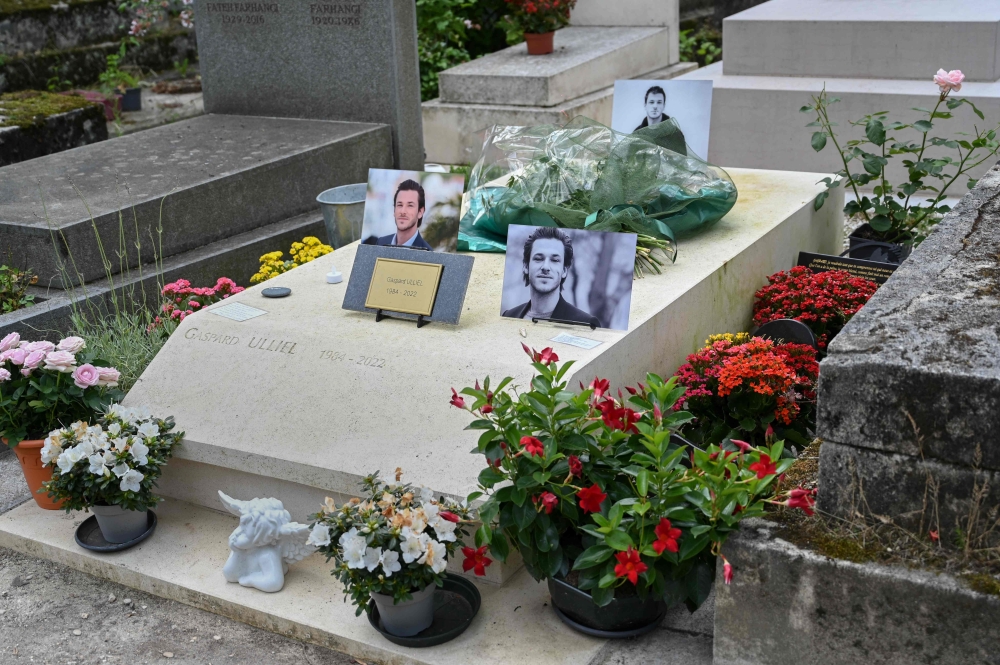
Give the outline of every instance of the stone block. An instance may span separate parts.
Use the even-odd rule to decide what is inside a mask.
[[[6,167],[0,173],[0,253],[12,252],[19,265],[31,266],[43,284],[59,288],[59,261],[73,259],[72,269],[88,282],[107,276],[95,242],[95,225],[107,248],[117,242],[121,224],[138,227],[143,262],[152,264],[154,255],[168,257],[316,209],[315,195],[332,186],[366,181],[369,167],[387,168],[392,165],[389,127],[313,120],[208,115]],[[138,255],[130,250],[129,265],[136,266]],[[162,238],[156,232],[162,223]]]
[[[536,106],[516,106],[508,104],[474,104],[442,102],[439,98],[423,103],[424,142],[429,162],[444,164],[474,164],[478,159],[487,130],[494,125],[533,126],[548,124],[564,124],[576,116],[584,116],[607,125],[611,124],[614,90],[613,86],[550,107]],[[679,63],[636,77],[647,79],[670,79],[697,68],[696,63]]]
[[[907,79],[928,81],[939,68],[963,70],[969,81],[993,82],[1000,79],[1000,5],[990,0],[908,0],[904,3],[863,0],[772,0],[725,19],[723,25],[725,49],[724,72],[728,75],[833,77],[868,79]]]
[[[612,86],[617,79],[630,78],[670,65],[677,61],[676,48],[676,29],[656,27],[569,27],[555,32],[555,53],[544,56],[528,56],[525,44],[519,44],[441,72],[439,79],[440,101],[448,103],[481,104],[496,104],[510,106],[551,107]]]
[[[848,122],[877,111],[889,111],[893,118],[907,123],[920,119],[913,107],[933,108],[938,96],[938,87],[931,82],[931,71],[924,80],[886,80],[777,76],[748,76],[723,74],[723,63],[714,63],[677,78],[688,80],[711,80],[713,84],[712,128],[708,159],[712,163],[744,168],[828,172],[839,170],[842,166],[831,143],[822,153],[816,153],[809,144],[813,129],[804,126],[814,118],[798,111],[825,87],[830,96],[842,99],[830,109],[832,119],[837,122],[842,136],[847,133]],[[977,105],[988,118],[1000,118],[1000,83],[971,83],[964,84],[961,94]],[[935,122],[935,132],[952,138],[960,132],[972,133],[980,119],[963,107],[953,120]],[[891,160],[887,175],[892,183],[905,182],[908,178],[899,158]],[[983,164],[969,172],[975,178],[988,170],[989,164]],[[928,154],[938,156],[947,153],[928,150]],[[864,136],[860,130],[854,138]]]
[[[607,0],[579,0],[571,14],[571,25],[579,27],[596,26],[652,26],[677,28],[679,21],[679,0],[622,0],[610,4]]]
[[[364,2],[291,0],[257,3],[203,2],[195,5],[200,71],[203,79],[205,108],[208,113],[324,119],[391,125],[394,166],[419,171],[424,165],[420,108],[420,79],[417,56],[415,3],[411,0],[368,0]]]
[[[940,532],[943,540],[951,545],[954,534],[968,532],[970,516],[976,508],[983,519],[973,528],[981,534],[991,509],[1000,505],[1000,472],[946,463],[931,459],[875,451],[826,441],[821,448],[818,504],[824,512],[847,518],[859,512],[869,518],[873,515],[890,516],[896,524],[917,533],[933,530]],[[1000,539],[999,534],[990,541],[995,545]]]
[[[119,11],[117,3],[112,0],[99,0],[87,2],[76,2],[53,8],[54,1],[47,5],[40,3],[5,3],[0,10],[0,54],[8,56],[51,49],[67,49],[107,41],[119,39],[127,33],[128,25]]]
[[[994,167],[949,214],[833,341],[822,364],[818,390],[818,435],[828,441],[968,466],[976,463],[977,446],[981,453],[978,463],[983,469],[1000,470],[1000,445],[995,437],[1000,428],[1000,330],[997,317],[1000,295],[1000,168]]]
[[[856,665],[861,662],[884,665],[998,665],[1000,658],[996,646],[1000,638],[1000,598],[971,591],[954,577],[900,567],[833,560],[797,547],[773,535],[773,525],[757,520],[744,522],[741,530],[729,539],[723,551],[736,570],[732,585],[723,585],[721,571],[717,574],[714,641],[714,665]]]
[[[19,162],[106,140],[108,136],[107,124],[102,106],[90,105],[85,107],[49,116],[27,127],[14,126],[8,127],[0,127],[0,166],[5,166]],[[0,115],[4,112],[0,106]]]
[[[164,495],[215,508],[215,489],[242,485],[247,493],[282,482],[278,495],[297,521],[303,521],[322,493],[355,494],[361,478],[378,469],[385,473],[402,466],[405,481],[431,486],[438,493],[462,498],[475,489],[482,458],[470,454],[476,434],[464,431],[469,415],[446,404],[452,387],[471,385],[478,378],[511,376],[523,386],[532,373],[520,343],[541,349],[559,332],[568,331],[602,342],[593,350],[555,344],[562,360],[576,360],[569,385],[601,375],[620,387],[642,380],[648,371],[669,375],[713,332],[744,329],[749,325],[753,293],[771,273],[792,266],[799,250],[833,252],[841,242],[841,217],[833,206],[817,213],[811,206],[819,174],[732,171],[741,197],[730,214],[706,232],[681,242],[677,262],[659,275],[635,281],[629,331],[582,331],[567,326],[539,325],[499,317],[504,256],[477,253],[460,325],[430,324],[418,330],[412,321],[386,320],[376,323],[372,315],[341,309],[357,243],[339,249],[332,257],[345,279],[340,285],[325,284],[326,257],[279,276],[267,284],[291,287],[292,296],[278,300],[263,299],[257,286],[184,320],[125,400],[174,415],[187,436],[177,458],[212,471],[185,471],[181,464],[170,464],[158,486]],[[212,312],[232,302],[248,304],[269,313],[248,321],[236,323]],[[302,409],[308,399],[310,418],[290,417]],[[285,352],[267,352],[274,339]]]

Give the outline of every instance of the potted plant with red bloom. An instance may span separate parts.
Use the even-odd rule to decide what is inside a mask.
[[[551,348],[540,352],[526,348],[536,372],[528,391],[514,391],[509,377],[493,387],[488,379],[452,394],[452,404],[477,416],[468,429],[481,431],[476,453],[485,456],[487,465],[478,477],[481,490],[468,496],[470,502],[486,497],[478,511],[483,524],[476,533],[476,546],[503,561],[513,548],[519,550],[532,577],[547,580],[554,608],[564,622],[582,631],[606,637],[634,636],[657,625],[670,605],[683,602],[693,611],[708,597],[723,543],[744,517],[761,515],[775,480],[794,460],[782,458],[783,442],[757,448],[736,440],[728,451],[713,445],[703,450],[681,443],[672,435],[693,416],[675,408],[685,391],[674,377],[666,381],[653,374],[626,395],[611,396],[609,382],[596,378],[578,394],[567,389],[566,376],[573,362],[561,364]]]
[[[874,294],[879,286],[873,281],[853,276],[847,271],[831,271],[815,273],[805,266],[797,266],[789,270],[776,273],[768,277],[769,284],[756,291],[753,315],[753,323],[759,326],[778,319],[795,319],[807,325],[814,332],[820,351],[825,350],[829,342]]]
[[[687,388],[683,401],[676,408],[685,407],[695,418],[685,426],[683,434],[697,443],[721,443],[734,438],[743,439],[756,443],[765,443],[768,429],[775,431],[777,436],[801,446],[808,444],[811,429],[815,426],[815,388],[819,372],[815,349],[808,345],[788,343],[779,344],[742,333],[712,336],[704,348],[688,356],[687,362],[675,372],[678,384]]]
[[[529,55],[546,55],[554,50],[554,32],[568,24],[571,10],[575,7],[576,0],[505,0],[509,10],[508,19],[523,31]]]

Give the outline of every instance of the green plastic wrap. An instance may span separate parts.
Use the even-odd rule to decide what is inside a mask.
[[[622,134],[587,118],[578,117],[564,126],[494,127],[486,138],[482,156],[470,175],[468,206],[460,223],[458,250],[464,251],[504,252],[508,226],[513,224],[637,232],[641,251],[663,251],[672,261],[676,255],[676,237],[698,233],[723,217],[736,203],[737,190],[727,173],[690,153],[672,119],[632,134]],[[641,266],[637,255],[637,268],[656,271],[657,261]]]

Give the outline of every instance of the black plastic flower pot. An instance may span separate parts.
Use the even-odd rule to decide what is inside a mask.
[[[588,592],[579,589],[560,579],[549,578],[547,582],[554,609],[562,621],[574,629],[589,635],[606,638],[625,638],[638,636],[653,629],[660,624],[666,614],[667,604],[661,599],[650,596],[642,601],[637,595],[624,597],[616,596],[611,603],[603,607],[596,605]]]
[[[866,260],[899,265],[912,253],[912,246],[896,243],[889,243],[871,238],[877,234],[867,223],[856,229],[849,237],[849,248],[847,253],[850,258]]]
[[[121,96],[121,111],[126,112],[141,111],[141,87],[127,88]]]

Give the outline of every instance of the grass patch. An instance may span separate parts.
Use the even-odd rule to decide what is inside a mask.
[[[176,325],[168,321],[152,332],[147,332],[156,315],[145,308],[132,312],[121,310],[107,316],[89,317],[79,312],[72,314],[72,334],[86,339],[88,348],[96,352],[99,358],[120,371],[119,388],[124,392],[130,390],[145,369],[162,347]]]

